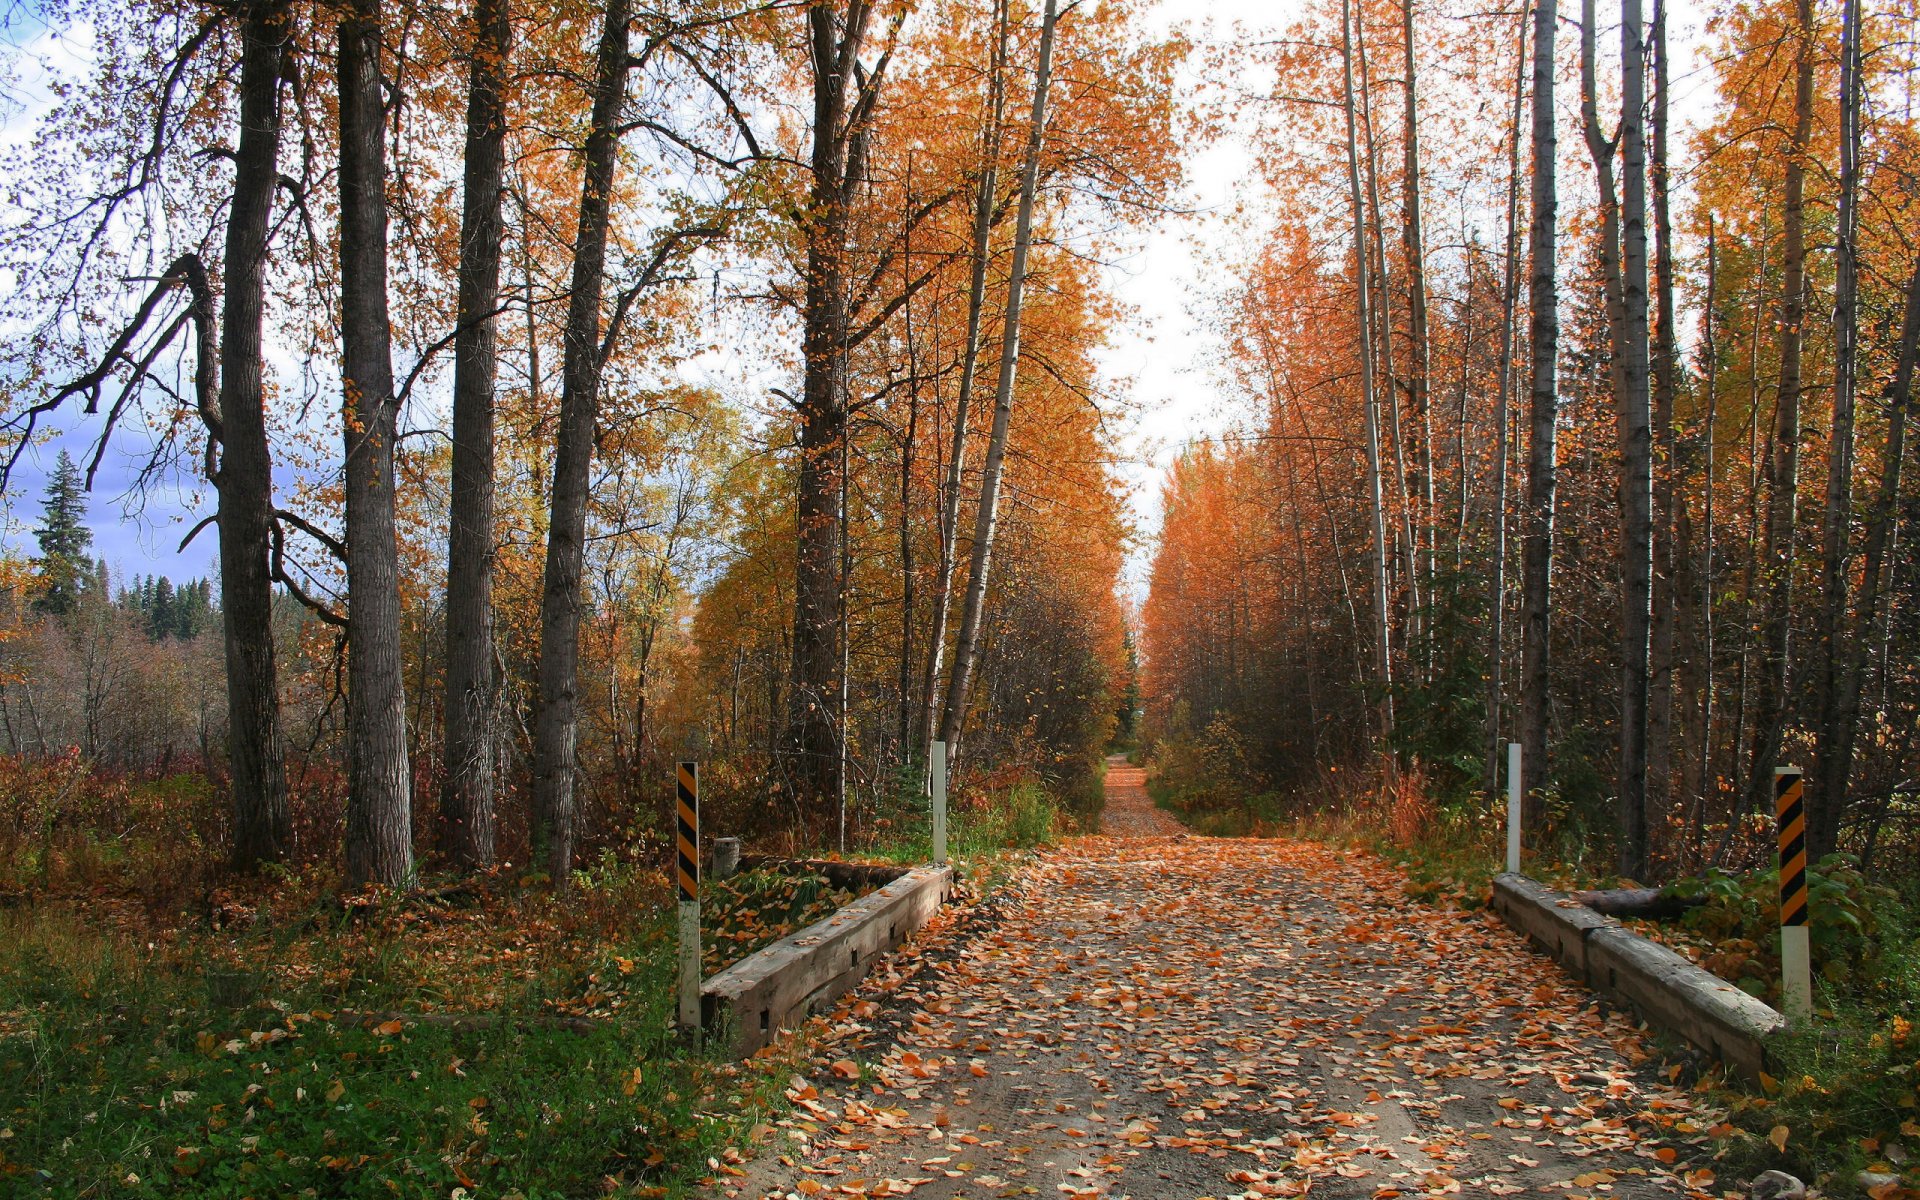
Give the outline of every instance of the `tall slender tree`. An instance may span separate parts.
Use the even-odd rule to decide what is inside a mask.
[[[1371,315],[1369,309],[1368,235],[1363,197],[1354,82],[1354,19],[1352,0],[1342,0],[1342,103],[1345,124],[1347,180],[1354,255],[1355,313],[1366,436],[1366,473],[1374,547],[1373,564],[1373,632],[1378,726],[1378,754],[1391,771],[1393,734],[1391,637],[1387,573],[1388,550],[1382,480],[1377,391],[1375,386]]]
[[[1757,587],[1762,591],[1761,638],[1752,723],[1748,801],[1750,811],[1771,811],[1773,778],[1787,714],[1788,686],[1792,665],[1792,598],[1797,536],[1797,503],[1803,354],[1808,290],[1805,243],[1805,180],[1812,134],[1816,37],[1811,0],[1796,0],[1792,31],[1794,96],[1792,121],[1786,150],[1782,223],[1782,289],[1779,301],[1777,403],[1771,444],[1765,457],[1768,504]]]
[[[1519,250],[1519,197],[1521,182],[1520,150],[1526,89],[1527,13],[1523,6],[1516,40],[1512,109],[1508,140],[1508,177],[1503,265],[1501,342],[1496,405],[1495,494],[1492,515],[1492,567],[1487,686],[1487,757],[1483,787],[1489,794],[1497,790],[1501,760],[1508,564],[1508,518],[1512,392],[1515,379],[1515,319],[1518,296]]]
[[[989,63],[980,159],[976,174],[968,293],[959,380],[946,473],[941,499],[939,560],[936,566],[919,738],[922,751],[935,735],[941,695],[939,683],[949,624],[969,425],[981,346],[981,335],[995,210],[998,203],[998,168],[1004,121],[1006,59],[1011,20],[1006,0],[996,0],[994,45]]]
[[[975,521],[968,582],[941,726],[941,738],[956,755],[978,658],[997,519],[1000,487],[1012,415],[1019,364],[1022,311],[1052,73],[1052,61],[1057,23],[1057,0],[1046,0],[1035,76],[1029,132],[1023,165],[995,396],[995,412],[985,456]]]
[[[1558,13],[1556,0],[1535,0],[1533,45],[1532,160],[1529,247],[1530,277],[1530,390],[1528,487],[1523,526],[1523,639],[1520,735],[1523,758],[1523,783],[1531,815],[1549,779],[1548,732],[1550,717],[1550,635],[1557,467],[1556,442],[1559,409],[1557,371],[1559,333],[1556,278],[1556,143],[1554,103],[1554,47]]]
[[[1835,271],[1833,321],[1834,389],[1827,457],[1826,503],[1822,524],[1822,593],[1817,632],[1819,719],[1813,799],[1809,806],[1808,851],[1813,862],[1836,849],[1848,797],[1852,736],[1840,729],[1849,708],[1846,655],[1840,644],[1852,604],[1851,585],[1854,447],[1857,356],[1857,240],[1861,98],[1861,0],[1844,0],[1841,10],[1840,51],[1840,165],[1835,221]]]

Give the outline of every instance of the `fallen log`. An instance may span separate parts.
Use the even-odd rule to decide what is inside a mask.
[[[1703,898],[1682,896],[1660,888],[1633,888],[1629,889],[1591,890],[1572,893],[1571,898],[1584,906],[1604,915],[1658,920],[1675,918],[1704,903]]]
[[[883,887],[905,877],[913,868],[899,865],[845,862],[836,860],[796,859],[770,855],[747,854],[740,857],[740,869],[744,871],[767,871],[788,874],[824,876],[833,887],[858,891]]]

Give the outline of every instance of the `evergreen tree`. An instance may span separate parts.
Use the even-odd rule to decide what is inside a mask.
[[[92,532],[86,524],[85,482],[78,467],[64,450],[59,454],[45,494],[42,522],[35,532],[41,552],[40,573],[43,593],[34,601],[36,610],[63,616],[72,611],[94,568],[86,553],[92,542]]]
[[[150,640],[159,641],[178,635],[178,612],[175,593],[170,580],[164,575],[150,585],[149,600],[145,607],[145,629]]]

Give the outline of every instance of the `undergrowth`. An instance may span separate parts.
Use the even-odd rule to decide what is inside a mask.
[[[0,1073],[0,1194],[15,1197],[489,1197],[670,1196],[690,1194],[736,1146],[756,1142],[776,1115],[798,1046],[739,1065],[703,1051],[672,1030],[676,952],[665,873],[608,851],[576,872],[565,895],[505,873],[473,880],[424,880],[417,892],[340,895],[324,868],[272,869],[260,880],[229,879],[204,865],[205,844],[190,838],[164,854],[145,838],[150,807],[176,799],[162,787],[130,785],[97,794],[46,771],[33,811],[0,852]],[[1036,781],[1018,779],[957,798],[950,819],[951,856],[977,892],[1007,876],[1026,852],[1074,827],[1073,809]],[[749,873],[703,887],[707,974],[828,914],[855,897],[820,877]],[[931,850],[924,801],[906,802],[853,857],[925,862]]]

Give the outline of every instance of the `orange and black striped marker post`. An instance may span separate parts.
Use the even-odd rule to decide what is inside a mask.
[[[676,873],[679,904],[679,951],[678,1023],[682,1028],[697,1029],[701,1023],[701,1004],[702,962],[699,896],[699,826],[698,763],[683,761],[677,764],[677,854]]]
[[[1779,890],[1783,984],[1782,992],[1788,1016],[1803,1020],[1812,1014],[1812,1002],[1808,916],[1808,895],[1806,830],[1803,771],[1797,767],[1779,767],[1774,773],[1779,862]]]

